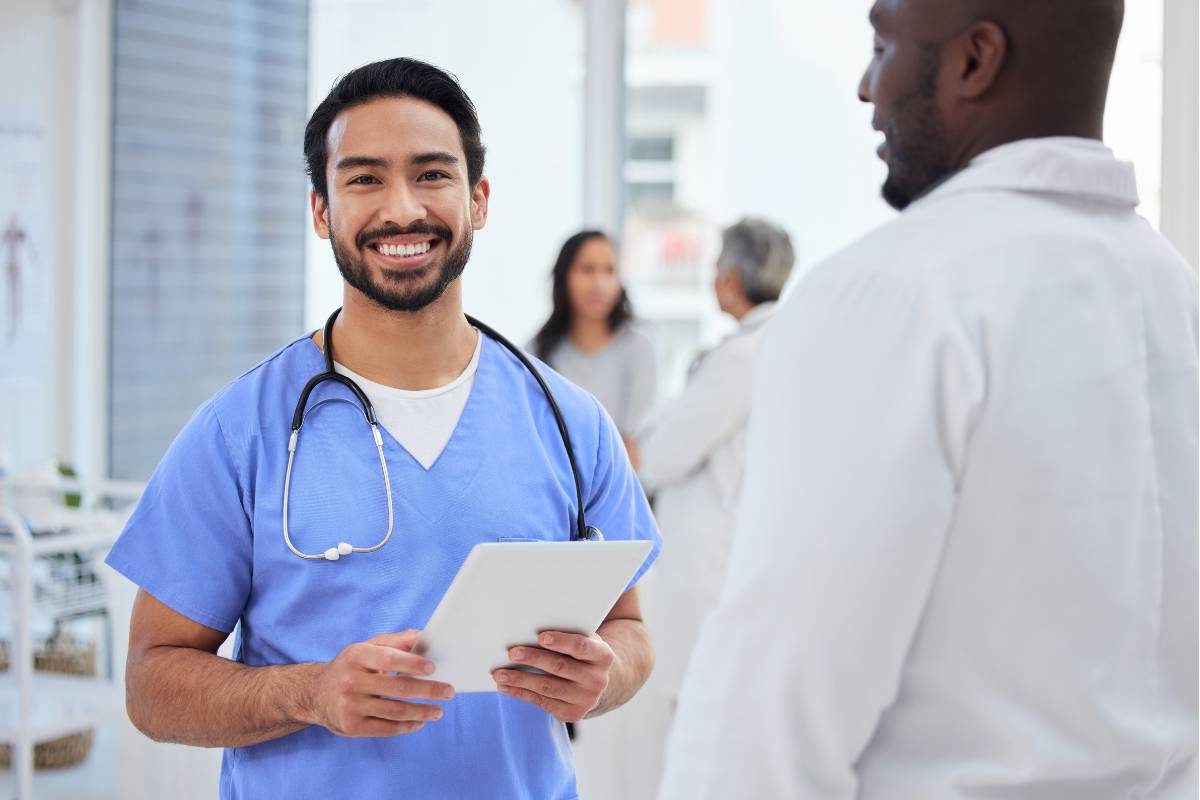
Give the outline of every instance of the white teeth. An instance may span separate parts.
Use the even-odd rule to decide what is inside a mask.
[[[399,257],[419,255],[429,251],[431,246],[431,242],[428,241],[417,244],[409,244],[411,245],[381,243],[377,247],[380,252],[385,255]]]

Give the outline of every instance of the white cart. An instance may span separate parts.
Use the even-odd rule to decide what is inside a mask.
[[[64,480],[38,487],[10,482],[0,484],[0,557],[10,560],[9,587],[12,610],[12,645],[9,671],[0,677],[0,742],[10,745],[18,800],[33,800],[34,748],[38,744],[95,727],[98,722],[122,708],[120,693],[105,669],[95,678],[35,672],[32,622],[35,603],[46,605],[55,618],[107,611],[107,596],[98,575],[91,581],[58,580],[53,583],[52,590],[35,597],[34,563],[42,555],[85,553],[101,560],[119,533],[129,510],[105,510],[101,506],[111,501],[132,503],[141,492],[141,484],[109,483],[92,486]],[[47,497],[62,498],[66,492],[77,492],[83,497],[79,508],[68,508],[60,503],[48,506],[32,529],[13,506],[14,496],[28,496],[29,491],[44,491]]]

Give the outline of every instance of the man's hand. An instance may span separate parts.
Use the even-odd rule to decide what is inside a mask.
[[[509,669],[498,669],[493,674],[499,692],[535,704],[562,722],[577,722],[598,706],[609,683],[609,676],[616,659],[613,649],[598,635],[587,636],[551,631],[539,635],[540,647],[520,646],[510,649],[509,657],[514,663],[538,668],[549,674],[541,674]]]
[[[443,711],[438,705],[406,702],[397,698],[433,700],[449,700],[455,695],[451,685],[411,676],[432,674],[434,663],[410,652],[419,632],[412,630],[402,633],[378,635],[367,641],[349,645],[331,662],[321,667],[311,704],[311,717],[303,721],[323,726],[337,735],[352,737],[385,737],[416,732],[428,721],[441,719]]]

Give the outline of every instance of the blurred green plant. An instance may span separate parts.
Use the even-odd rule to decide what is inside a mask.
[[[82,504],[82,498],[80,492],[65,492],[63,498],[64,506],[71,508],[80,508]],[[73,466],[60,460],[57,464],[57,471],[59,476],[72,479],[77,478],[77,474]]]

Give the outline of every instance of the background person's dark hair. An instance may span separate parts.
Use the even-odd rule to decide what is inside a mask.
[[[585,230],[573,235],[563,244],[552,271],[552,298],[553,306],[550,316],[534,338],[534,352],[540,359],[546,360],[551,352],[570,331],[573,315],[567,288],[567,276],[583,244],[596,238],[611,241],[607,235],[597,230]],[[633,316],[633,308],[623,285],[615,305],[607,320],[610,330],[615,332]]]
[[[424,62],[408,58],[396,58],[364,65],[346,74],[334,86],[328,95],[315,109],[306,126],[304,137],[304,154],[313,188],[320,197],[327,199],[326,167],[327,157],[327,134],[335,118],[345,109],[384,97],[411,97],[429,102],[446,112],[457,125],[466,157],[469,182],[473,189],[483,175],[485,153],[476,108],[453,75]]]

